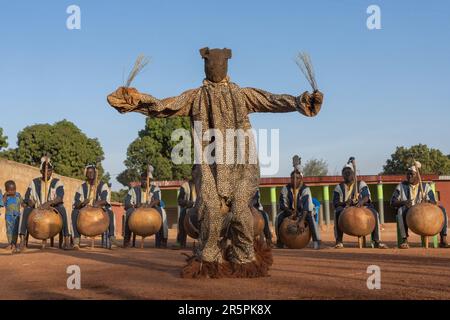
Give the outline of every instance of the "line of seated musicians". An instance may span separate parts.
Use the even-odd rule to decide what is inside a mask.
[[[28,230],[28,217],[34,208],[54,208],[57,213],[61,215],[63,223],[62,233],[64,237],[64,249],[78,249],[80,236],[76,223],[79,212],[83,207],[89,204],[91,189],[95,183],[96,169],[94,165],[88,165],[85,170],[86,180],[79,188],[74,197],[72,216],[68,215],[64,206],[64,186],[59,178],[53,177],[53,166],[50,162],[43,162],[40,167],[41,177],[34,178],[28,187],[24,198],[17,192],[15,182],[10,180],[5,183],[5,192],[0,198],[0,207],[5,207],[6,230],[9,246],[14,253],[25,249],[25,236]],[[314,248],[320,249],[320,236],[310,190],[303,181],[303,175],[298,171],[292,171],[291,176],[291,182],[282,188],[279,199],[279,206],[280,210],[276,220],[275,229],[277,236],[277,247],[283,248],[279,235],[279,228],[283,219],[289,216],[293,216],[293,190],[294,182],[297,189],[297,216],[306,215],[306,220],[311,228]],[[352,193],[354,181],[353,166],[347,165],[341,170],[344,182],[336,186],[333,195],[333,205],[335,209],[334,221],[338,221],[340,215],[345,207],[352,206],[363,206],[367,208],[374,214],[376,225],[372,235],[374,246],[378,248],[388,248],[380,240],[379,215],[373,206],[369,189],[364,181],[358,181],[358,201],[354,204]],[[163,222],[160,230],[155,236],[156,247],[167,247],[168,229],[167,218],[164,211],[161,207],[161,196],[160,189],[152,183],[149,188],[148,203],[144,203],[147,177],[146,173],[141,175],[141,181],[140,186],[130,188],[125,200],[126,217],[125,226],[124,247],[129,246],[131,233],[128,227],[128,220],[134,210],[144,205],[155,208],[160,212]],[[392,207],[396,208],[403,219],[399,219],[399,228],[402,239],[401,248],[408,249],[408,227],[406,221],[406,215],[410,207],[420,202],[420,190],[418,174],[415,165],[406,172],[406,180],[397,185],[390,202]],[[180,218],[178,222],[178,231],[176,248],[186,247],[186,234],[183,221],[187,210],[195,205],[196,196],[194,180],[198,173],[194,166],[192,179],[186,182],[181,186],[178,201],[181,208]],[[110,240],[113,246],[118,246],[115,236],[115,220],[110,203],[110,190],[107,184],[100,182],[97,187],[94,198],[91,202],[93,206],[103,208],[110,218],[110,224],[108,230]],[[269,226],[269,217],[264,211],[260,201],[260,194],[258,189],[253,200],[253,205],[261,214],[265,222],[264,235],[268,244],[272,245],[272,236]],[[444,225],[440,233],[440,247],[448,247],[447,240],[447,227],[448,221],[445,208],[440,206],[444,217]],[[422,187],[425,192],[425,201],[436,204],[436,199],[431,186],[427,183],[423,183]],[[335,222],[335,230],[336,248],[343,248],[343,232]],[[47,172],[48,189],[46,202],[44,188],[45,172]],[[70,239],[73,235],[74,245],[72,248]],[[20,246],[16,245],[18,236],[20,237]],[[47,163],[47,170],[43,167]]]
[[[5,183],[5,193],[0,192],[0,207],[5,207],[6,231],[9,246],[13,253],[26,250],[26,236],[28,232],[28,219],[34,208],[49,209],[53,208],[55,212],[62,217],[62,234],[65,240],[62,248],[66,250],[79,249],[80,243],[80,234],[77,227],[77,220],[81,209],[88,205],[101,208],[109,215],[109,224],[107,231],[112,248],[119,246],[115,236],[115,217],[111,208],[111,192],[107,183],[99,182],[95,191],[91,189],[95,187],[97,168],[93,165],[88,165],[85,169],[86,181],[80,185],[74,197],[72,214],[68,215],[63,201],[64,197],[64,186],[61,180],[53,176],[53,166],[50,161],[46,162],[42,161],[40,168],[41,176],[32,180],[26,191],[24,199],[16,190],[16,185],[14,181],[10,180]],[[168,227],[165,212],[161,207],[160,189],[152,183],[149,194],[150,203],[146,206],[151,206],[158,210],[162,216],[163,224],[160,231],[156,236],[156,247],[163,247],[167,246]],[[143,205],[143,194],[146,187],[146,175],[143,174],[141,185],[130,189],[125,201],[126,207],[126,218],[128,218],[135,209]],[[125,227],[125,240],[129,238],[130,233],[129,229]],[[45,180],[49,188],[45,194]],[[20,236],[20,245],[16,242]]]
[[[348,164],[342,168],[342,176],[344,181],[336,186],[333,194],[334,222],[335,249],[343,248],[343,232],[339,227],[338,221],[340,216],[344,209],[351,206],[364,207],[371,211],[375,219],[375,227],[371,235],[374,247],[382,249],[388,248],[387,245],[381,242],[380,233],[380,216],[373,206],[370,191],[366,183],[361,180],[357,182],[358,198],[356,202],[352,193],[354,189],[354,170],[352,165]],[[283,248],[284,246],[279,236],[279,229],[283,220],[289,216],[295,216],[300,217],[306,214],[306,219],[310,226],[315,249],[320,249],[320,236],[317,229],[316,220],[312,218],[314,212],[311,200],[311,193],[308,187],[304,184],[302,173],[294,170],[291,174],[291,182],[281,189],[279,204],[280,212],[277,216],[275,229],[277,233],[277,248]],[[421,200],[419,176],[415,165],[407,169],[406,180],[397,185],[390,201],[390,205],[397,210],[397,214],[401,216],[399,220],[399,228],[402,239],[400,248],[405,249],[409,248],[408,241],[408,228],[406,220],[406,216],[409,209],[414,205],[422,201],[437,204],[434,192],[429,183],[422,183],[422,187],[425,195],[425,200]],[[448,248],[447,237],[447,232],[448,220],[445,208],[440,206],[444,219],[444,224],[440,233],[440,239],[439,246],[442,248]],[[294,181],[296,184],[297,190],[297,213],[293,215],[293,191]]]

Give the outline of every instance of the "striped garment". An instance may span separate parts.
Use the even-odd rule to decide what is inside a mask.
[[[131,188],[130,188],[128,193],[125,199],[125,209],[127,209],[143,203],[145,203],[145,190],[139,186]],[[159,187],[151,183],[148,197],[147,202],[148,203],[153,200],[161,200],[161,193]]]
[[[303,184],[298,191],[297,196],[297,212],[310,211],[308,212],[314,211],[314,205],[312,201],[312,197],[311,192],[309,187]],[[294,210],[293,197],[293,189],[291,183],[282,188],[279,199],[279,208],[282,212],[288,209]]]
[[[393,201],[405,201],[412,200],[413,205],[420,203],[421,201],[420,193],[421,191],[420,185],[418,184],[414,186],[406,181],[399,183],[395,189],[390,202],[392,206]],[[425,200],[433,202],[436,202],[435,194],[430,184],[423,182],[422,184],[424,196]]]
[[[106,201],[105,207],[111,207],[111,192],[109,187],[107,183],[100,182],[97,187],[96,191],[91,200],[90,205],[97,201]],[[91,192],[91,186],[89,183],[85,182],[81,184],[74,196],[73,207],[76,207],[87,199],[88,199]]]
[[[252,202],[254,207],[259,210],[262,211],[264,211],[264,208],[261,202],[260,193],[260,191],[258,187]]]
[[[346,183],[341,183],[336,186],[333,195],[333,205],[336,209],[337,208],[339,203],[342,203],[347,201],[352,196],[353,190],[353,184],[349,186],[348,187]],[[358,191],[359,195],[358,200],[360,200],[367,196],[369,197],[369,199],[368,203],[372,202],[371,201],[371,194],[367,184],[363,181],[362,180],[358,182]]]
[[[197,200],[196,188],[194,187],[194,183],[191,181],[186,181],[181,185],[178,200],[179,201],[185,201],[183,202],[192,201],[195,205],[196,198]]]
[[[35,207],[38,207],[48,201],[51,201],[58,197],[64,200],[64,186],[61,180],[57,178],[52,178],[48,183],[48,188],[47,199],[45,199],[44,186],[43,188],[44,182],[41,177],[33,179],[33,180],[27,189],[25,196],[25,201],[27,204],[30,199],[36,203]]]

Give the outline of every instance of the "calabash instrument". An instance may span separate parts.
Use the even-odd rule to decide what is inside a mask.
[[[308,224],[305,220],[301,221],[297,216],[298,202],[297,204],[298,192],[298,188],[296,188],[297,183],[296,179],[296,175],[294,173],[293,200],[293,212],[291,216],[284,219],[281,224],[279,228],[279,233],[282,241],[288,248],[295,249],[301,249],[305,247],[309,244],[311,237],[311,232]],[[300,172],[301,158],[296,155],[293,158],[293,162],[294,172],[296,171]]]
[[[105,212],[103,208],[93,207],[97,197],[98,181],[98,173],[97,169],[98,165],[96,163],[95,170],[95,176],[93,185],[89,185],[89,192],[88,196],[89,204],[81,209],[80,210],[77,221],[77,228],[79,233],[87,237],[93,237],[93,238],[102,234],[108,229],[110,221],[109,220],[109,215]]]
[[[408,211],[406,218],[408,226],[413,232],[417,234],[425,237],[430,236],[434,236],[442,230],[444,223],[444,216],[441,209],[437,205],[430,203],[424,202],[426,196],[423,189],[423,185],[421,177],[420,170],[421,165],[417,161],[413,160],[416,168],[419,179],[419,186],[420,190],[419,195],[419,202],[412,206]],[[427,246],[428,241],[426,241]]]
[[[156,234],[161,228],[163,221],[160,213],[156,209],[148,207],[144,206],[136,209],[131,215],[128,221],[128,225],[130,229],[134,234],[142,237],[141,244],[141,248],[143,248],[145,236],[146,237]],[[150,164],[147,168],[146,186],[144,198],[144,204],[149,204],[150,175],[153,170],[153,168]]]
[[[129,227],[131,231],[135,234],[140,236],[144,238],[155,234],[159,231],[162,225],[162,219],[160,213],[156,209],[152,208],[141,207],[136,209],[131,215],[128,222]]]
[[[62,230],[63,224],[62,218],[56,209],[51,207],[47,209],[39,208],[35,208],[30,214],[28,218],[28,231],[31,236],[36,239],[42,240],[42,248],[45,248],[46,240],[55,236]],[[43,157],[44,173],[44,190],[43,199],[41,193],[42,203],[48,201],[48,165],[50,160],[47,154]]]
[[[351,206],[344,209],[339,218],[339,221],[335,222],[344,233],[353,236],[357,236],[358,238],[359,247],[362,248],[364,244],[364,237],[369,234],[374,230],[376,222],[374,216],[370,210],[364,207],[357,207]],[[348,164],[352,164],[353,168],[354,181],[353,186],[352,194],[351,196],[354,203],[358,202],[359,198],[359,191],[356,164],[355,158],[351,157],[348,162]]]
[[[420,203],[411,207],[408,211],[406,218],[408,227],[415,233],[422,236],[433,236],[437,234],[442,230],[444,223],[444,217],[441,209],[437,205],[429,203]]]
[[[339,219],[338,224],[340,229],[345,233],[352,236],[360,237],[365,236],[369,234],[374,230],[375,226],[375,220],[373,215],[371,211],[364,207],[356,207],[352,206],[344,209]]]
[[[102,208],[98,208],[88,205],[81,209],[78,216],[77,223],[77,228],[79,233],[87,237],[95,237],[100,235],[104,233],[108,229],[110,221],[109,220],[109,216]]]
[[[265,224],[264,219],[259,211],[259,210],[254,207],[251,208],[251,209],[253,220],[253,232],[254,238],[259,237],[263,234],[264,226]]]
[[[280,227],[279,233],[282,241],[288,248],[293,249],[301,249],[307,246],[311,239],[311,231],[307,222],[299,222],[298,218],[287,217],[283,221]],[[303,230],[300,229],[303,228]]]
[[[28,218],[28,231],[31,236],[36,239],[44,241],[53,237],[59,234],[63,226],[63,222],[62,218],[58,212],[55,208],[45,209],[35,208],[30,214]]]
[[[199,237],[199,223],[197,213],[197,211],[194,206],[193,208],[191,208],[187,209],[185,217],[183,223],[184,229],[188,236],[194,239],[198,239]]]

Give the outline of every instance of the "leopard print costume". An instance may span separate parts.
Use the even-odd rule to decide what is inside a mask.
[[[200,179],[197,183],[199,192],[196,206],[201,226],[200,243],[198,251],[181,274],[186,277],[208,276],[213,277],[225,276],[248,277],[266,275],[272,258],[255,255],[253,236],[251,202],[259,183],[259,165],[248,163],[238,164],[202,163],[200,169]],[[151,117],[166,117],[189,116],[193,126],[195,121],[200,121],[202,127],[200,140],[204,148],[211,142],[201,139],[207,130],[212,128],[221,130],[225,138],[225,129],[251,129],[248,114],[255,112],[290,112],[297,111],[308,117],[314,116],[320,111],[323,95],[316,91],[313,96],[306,92],[297,97],[285,94],[273,94],[259,89],[249,88],[241,88],[226,78],[220,82],[215,83],[205,79],[200,88],[187,91],[178,96],[160,100],[148,94],[142,94],[132,88],[120,88],[108,96],[108,103],[121,113],[138,112]],[[230,227],[231,243],[225,255],[224,249],[220,244],[222,239],[221,232],[226,227]],[[224,201],[229,204],[231,220],[227,220],[220,212]],[[253,136],[245,142],[246,160],[254,145]],[[259,253],[265,249],[255,246]],[[237,151],[235,147],[235,160]]]

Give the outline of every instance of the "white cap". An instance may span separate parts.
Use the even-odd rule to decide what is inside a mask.
[[[343,167],[342,171],[347,168],[351,169],[353,172],[354,169],[352,164],[348,164],[348,163]]]
[[[410,171],[417,172],[419,168],[420,170],[421,166],[421,163],[419,161],[415,161],[413,165],[409,168],[407,169]]]
[[[45,156],[41,158],[40,170],[43,170],[44,168],[44,163],[47,162],[47,166],[51,168],[53,168],[53,165],[50,159],[50,157],[47,157]]]

